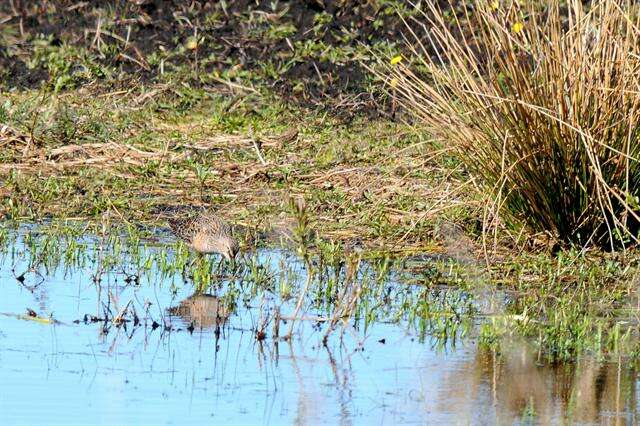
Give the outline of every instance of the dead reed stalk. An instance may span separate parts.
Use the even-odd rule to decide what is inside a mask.
[[[485,218],[501,218],[500,224],[525,224],[531,231],[549,233],[562,242],[616,248],[636,240],[640,228],[639,199],[640,168],[638,162],[640,143],[640,16],[634,3],[602,0],[592,2],[588,8],[577,1],[570,1],[565,9],[558,0],[547,2],[457,2],[444,11],[434,2],[429,3],[420,18],[406,22],[408,54],[384,61],[371,69],[385,82],[400,104],[429,132],[455,151],[469,172],[492,197]],[[496,229],[497,221],[486,219],[485,230]]]

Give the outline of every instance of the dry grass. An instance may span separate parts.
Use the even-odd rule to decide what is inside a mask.
[[[578,2],[571,2],[565,10],[556,0],[542,5],[531,2],[521,7],[515,2],[477,2],[459,7],[459,13],[451,18],[432,3],[420,21],[407,22],[409,55],[401,60],[386,61],[376,73],[388,83],[389,91],[429,132],[454,149],[469,171],[492,197],[485,214],[485,230],[494,229],[501,223],[524,223],[531,231],[548,233],[559,241],[614,248],[637,240],[638,206],[640,134],[636,126],[640,119],[640,21],[634,7],[627,2],[594,1],[588,11]]]
[[[345,242],[361,237],[368,246],[406,252],[435,249],[435,226],[444,216],[458,222],[473,204],[456,164],[442,164],[446,151],[434,152],[431,142],[403,125],[384,120],[357,120],[347,127],[341,121],[318,112],[277,105],[272,98],[236,93],[197,92],[205,99],[184,113],[173,107],[158,109],[157,105],[175,105],[181,100],[160,86],[137,91],[98,92],[99,96],[88,96],[82,91],[69,91],[46,100],[30,92],[6,95],[10,101],[0,132],[0,146],[4,147],[0,170],[4,203],[0,205],[0,213],[16,220],[29,220],[45,216],[91,220],[111,209],[128,222],[162,222],[158,214],[167,208],[208,205],[223,211],[228,221],[270,233],[288,228],[285,202],[288,196],[303,195],[323,237]]]

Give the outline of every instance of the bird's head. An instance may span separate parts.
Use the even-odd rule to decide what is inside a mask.
[[[239,246],[237,241],[233,238],[229,237],[225,237],[221,242],[221,253],[227,261],[232,262],[230,261],[235,260],[239,250]]]

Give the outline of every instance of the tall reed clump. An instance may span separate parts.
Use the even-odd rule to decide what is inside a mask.
[[[481,1],[457,2],[444,11],[432,2],[418,18],[407,22],[407,55],[394,57],[375,70],[387,83],[390,94],[431,133],[454,150],[470,173],[492,196],[491,210],[507,223],[526,224],[533,232],[549,232],[561,241],[615,248],[637,239],[640,220],[639,194],[640,172],[638,157],[640,146],[640,17],[632,3],[609,0],[594,0],[586,10],[580,1],[520,2]],[[495,225],[492,219],[486,225]]]

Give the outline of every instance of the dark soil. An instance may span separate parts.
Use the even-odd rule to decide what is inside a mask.
[[[91,78],[79,81],[84,84],[108,74],[119,83],[129,80],[145,83],[159,82],[159,66],[152,64],[154,55],[167,57],[165,72],[175,71],[179,66],[191,70],[190,82],[200,84],[212,84],[211,74],[223,75],[231,70],[258,83],[266,84],[282,95],[302,103],[317,104],[328,102],[360,111],[376,107],[367,84],[371,79],[358,61],[352,59],[353,51],[366,52],[365,46],[392,46],[388,40],[401,40],[400,33],[404,25],[398,17],[393,1],[340,1],[304,0],[280,1],[273,11],[271,1],[233,0],[224,10],[219,2],[142,0],[105,2],[101,1],[0,1],[0,80],[4,85],[33,88],[49,84],[59,70],[51,66],[52,57],[37,55],[37,45],[45,44],[49,52],[59,46],[72,46],[77,50],[76,55],[82,64],[90,63]],[[200,39],[197,49],[184,48],[194,35]],[[267,66],[279,71],[272,73],[263,72]],[[305,42],[311,52],[300,52]],[[334,52],[339,57],[327,58],[327,52]],[[95,70],[97,66],[108,71]]]

